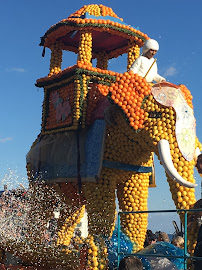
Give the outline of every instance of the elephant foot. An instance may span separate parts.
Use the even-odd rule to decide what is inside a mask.
[[[83,254],[85,254],[85,257],[82,258],[82,265],[85,265],[86,268],[83,268],[81,269],[104,270],[108,269],[108,258],[107,247],[105,243],[105,240],[100,236],[95,236],[89,235],[86,239],[83,250]]]
[[[58,245],[60,245],[69,246],[74,233],[75,229],[77,225],[80,221],[83,216],[84,216],[85,206],[84,204],[83,206],[72,215],[69,215],[68,218],[65,219],[65,223],[61,226],[61,228],[58,232],[57,246]]]

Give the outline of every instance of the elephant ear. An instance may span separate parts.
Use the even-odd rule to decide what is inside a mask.
[[[170,83],[161,83],[153,86],[151,91],[156,101],[161,104],[167,107],[174,107],[176,114],[176,126],[175,128],[176,136],[179,148],[183,156],[186,160],[190,161],[194,158],[195,152],[195,147],[196,127],[194,115],[193,110],[187,103],[184,97],[183,93],[180,89],[180,87]]]

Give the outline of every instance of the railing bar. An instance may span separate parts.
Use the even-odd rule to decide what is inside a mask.
[[[180,258],[184,259],[184,270],[186,270],[187,263],[187,259],[191,259],[191,260],[195,259],[198,260],[202,260],[202,257],[194,257],[193,255],[191,258],[187,251],[187,212],[198,212],[202,210],[202,209],[181,209],[179,210],[160,210],[140,211],[130,211],[118,212],[118,246],[117,250],[118,258],[118,267],[119,265],[120,259],[120,255],[135,255],[141,257],[141,256],[148,257],[155,257],[174,258]],[[143,213],[184,213],[185,215],[185,223],[184,228],[185,226],[184,233],[184,243],[185,241],[184,248],[184,256],[167,255],[157,254],[151,254],[131,253],[120,253],[120,215],[123,214],[140,214]]]
[[[120,252],[119,255],[128,255],[128,256],[132,255],[144,257],[158,257],[173,258],[179,258],[184,259],[184,256],[170,255],[156,254],[158,253],[153,254],[149,254],[135,253],[126,253]],[[186,258],[192,258],[194,257],[186,256]],[[197,258],[199,258],[198,256]],[[202,257],[201,258],[202,260]]]
[[[121,214],[140,213],[162,213],[160,212],[167,213],[173,213],[177,212],[175,213],[186,212],[194,212],[198,211],[197,212],[202,210],[202,209],[184,209],[182,210],[158,210],[142,211],[130,211],[132,212],[127,211],[119,212]]]
[[[187,264],[187,258],[186,260],[187,256],[187,211],[185,211],[185,216],[184,225],[185,223],[184,227],[185,225],[184,236],[184,270],[186,270]]]
[[[120,254],[119,256],[120,252],[120,229],[121,231],[120,222],[120,211],[118,214],[118,245],[117,249],[118,257],[118,265],[119,267],[120,258]]]
[[[149,254],[135,253],[126,253],[120,252],[119,255],[129,255],[127,256],[134,255],[144,257],[159,257],[174,258],[179,258],[183,259],[185,257],[183,256],[174,255],[170,255],[156,254],[158,253],[153,254]],[[189,259],[202,260],[202,257],[193,257],[195,256],[190,257],[189,255],[185,255],[186,258]]]

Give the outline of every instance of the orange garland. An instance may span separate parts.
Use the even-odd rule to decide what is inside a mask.
[[[193,96],[192,96],[190,91],[189,91],[185,85],[178,85],[180,86],[180,90],[183,92],[185,100],[186,100],[189,106],[193,109],[193,105],[192,102]]]

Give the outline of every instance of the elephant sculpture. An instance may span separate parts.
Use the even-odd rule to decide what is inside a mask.
[[[107,144],[110,149],[107,153],[115,152],[116,158],[111,158],[111,162],[129,163],[140,167],[140,171],[130,173],[128,171],[128,176],[116,177],[125,180],[117,184],[117,193],[119,201],[119,206],[122,211],[140,211],[147,210],[147,200],[150,172],[146,172],[141,173],[141,167],[144,172],[145,167],[150,167],[152,163],[152,151],[157,155],[165,169],[172,196],[177,209],[190,209],[195,202],[193,170],[198,156],[200,154],[201,146],[196,136],[195,129],[195,121],[193,113],[193,107],[191,101],[192,97],[188,89],[183,85],[178,86],[167,83],[163,83],[150,86],[146,84],[145,80],[136,74],[126,73],[117,78],[117,81],[111,87],[110,94],[112,102],[117,105],[121,109],[111,109],[116,125],[109,128],[109,135],[107,140]],[[146,230],[147,216],[142,214],[140,219],[138,213],[136,219],[130,214],[122,220],[125,231],[134,242],[138,243],[138,249],[143,247],[144,238]],[[193,250],[191,240],[188,245],[191,253]],[[125,151],[123,149],[127,139],[128,146]],[[192,232],[189,232],[189,238],[193,240]],[[181,220],[184,225],[183,215]],[[120,155],[122,149],[124,154]]]
[[[106,258],[107,254],[103,239],[110,237],[114,229],[116,216],[116,190],[120,211],[147,211],[147,201],[153,162],[153,152],[157,155],[165,169],[172,196],[177,209],[191,209],[195,201],[195,182],[193,174],[197,158],[202,148],[201,144],[196,136],[195,125],[195,119],[193,114],[192,97],[188,89],[183,85],[178,86],[167,83],[152,85],[148,84],[145,79],[132,72],[127,72],[123,74],[116,74],[116,80],[108,87],[108,94],[110,105],[105,112],[107,122],[102,167],[100,174],[96,181],[82,181],[81,194],[77,193],[78,186],[76,182],[57,183],[46,185],[44,191],[44,197],[50,187],[62,198],[64,204],[60,214],[57,245],[69,247],[76,226],[83,215],[85,208],[88,214],[88,229],[89,235],[86,241],[89,265],[90,269],[105,269],[105,263],[97,257]],[[129,237],[134,244],[134,251],[142,249],[144,244],[147,227],[148,213],[129,213],[121,215],[121,225],[123,230]],[[45,220],[49,218],[54,206],[51,202],[52,198],[50,194],[39,204]],[[194,232],[189,232],[189,250],[192,254],[195,239]],[[29,179],[32,184],[31,166],[28,162]],[[184,216],[180,215],[181,220],[184,225]],[[102,248],[99,254],[99,244]]]
[[[119,204],[119,208],[123,211],[147,211],[147,203],[149,180],[152,173],[151,169],[153,161],[152,158],[153,152],[157,155],[165,169],[172,196],[177,209],[190,209],[195,202],[195,197],[194,193],[195,181],[193,176],[193,172],[197,157],[201,149],[201,145],[196,137],[195,128],[195,120],[193,114],[193,107],[191,101],[192,97],[189,91],[184,85],[176,86],[168,83],[151,86],[147,84],[145,80],[136,74],[127,73],[118,75],[116,81],[109,89],[110,98],[113,105],[111,111],[115,124],[107,127],[103,166],[100,178],[97,183],[83,183],[83,193],[87,201],[86,207],[89,214],[90,234],[110,235],[112,231],[115,218],[115,192],[116,188]],[[143,248],[147,226],[147,214],[130,214],[122,216],[122,227],[131,240],[137,244],[137,249]],[[96,216],[99,216],[99,220],[94,221]],[[183,216],[180,217],[183,223]],[[190,239],[193,239],[190,232]]]

